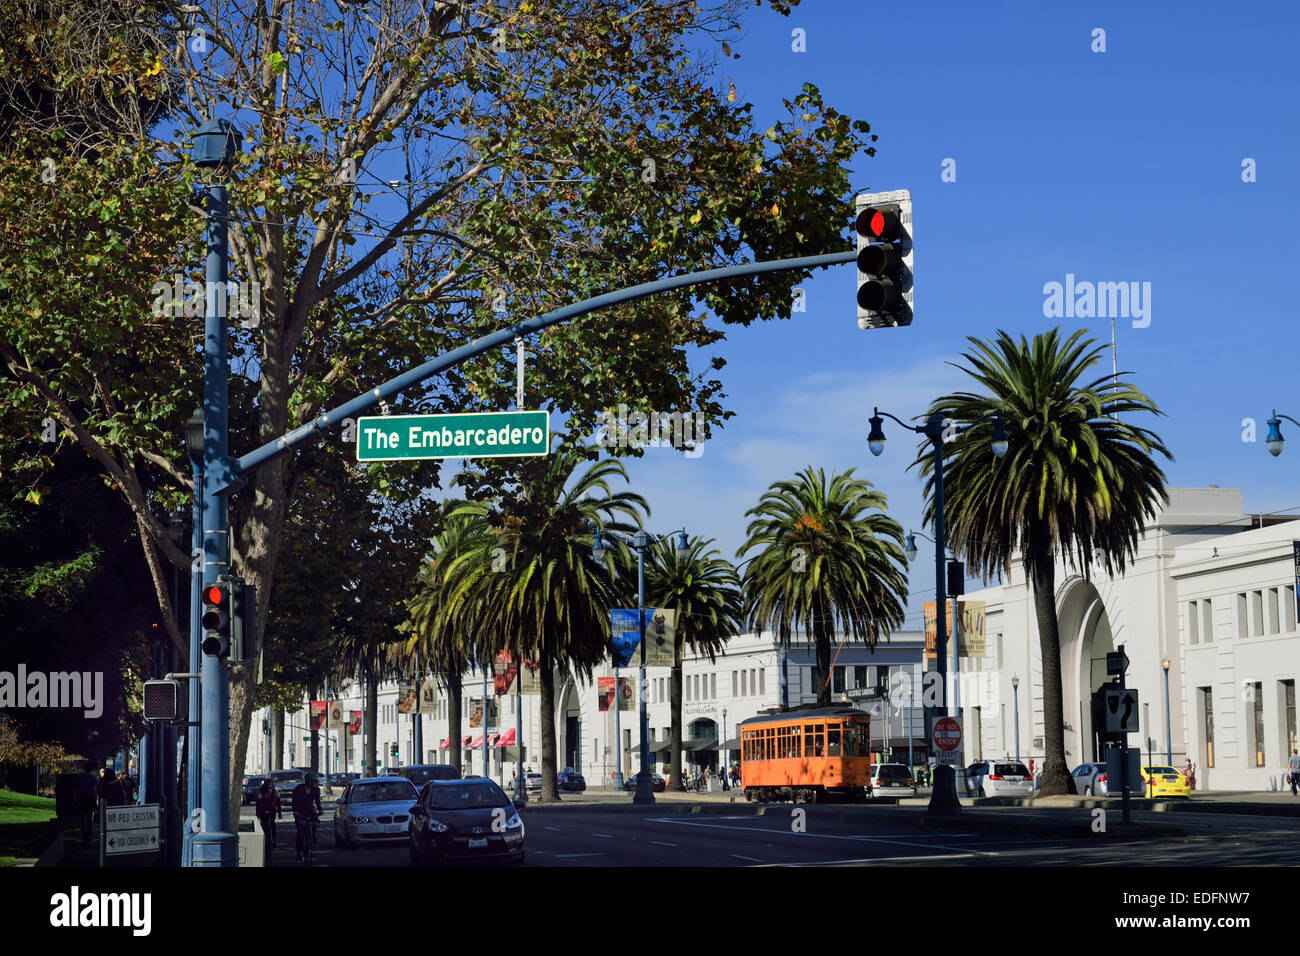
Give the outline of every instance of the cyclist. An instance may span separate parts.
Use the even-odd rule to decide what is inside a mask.
[[[302,863],[308,861],[315,841],[315,829],[322,812],[320,798],[320,792],[315,772],[307,772],[303,783],[298,785],[292,792],[291,802],[297,831],[296,842],[296,863]]]

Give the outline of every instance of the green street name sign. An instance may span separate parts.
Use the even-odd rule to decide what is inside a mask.
[[[357,460],[361,462],[462,457],[502,457],[547,455],[549,450],[549,412],[525,411],[404,416],[364,417],[358,419],[356,435]]]

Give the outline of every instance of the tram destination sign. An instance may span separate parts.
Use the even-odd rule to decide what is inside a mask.
[[[357,420],[356,431],[357,460],[361,462],[465,457],[478,458],[547,455],[549,450],[549,413],[543,410],[531,411],[521,411],[435,415],[389,416],[362,417]]]

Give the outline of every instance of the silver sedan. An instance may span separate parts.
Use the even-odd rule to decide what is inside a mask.
[[[411,807],[418,801],[418,792],[410,780],[400,777],[361,778],[351,783],[337,802],[335,810],[335,844],[342,846],[354,846],[384,840],[406,839]]]

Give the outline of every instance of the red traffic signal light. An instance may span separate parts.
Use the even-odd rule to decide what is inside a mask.
[[[202,593],[204,608],[200,623],[206,633],[202,645],[203,654],[213,656],[224,656],[229,653],[231,632],[230,625],[230,588],[228,583],[220,582],[204,586]]]
[[[912,210],[910,192],[906,190],[887,192],[857,196],[856,230],[858,234],[858,278],[857,299],[859,329],[905,326],[912,322],[913,274]]]

